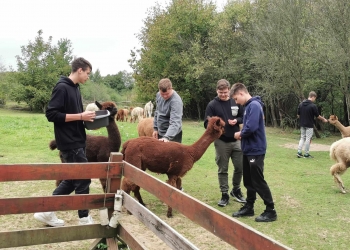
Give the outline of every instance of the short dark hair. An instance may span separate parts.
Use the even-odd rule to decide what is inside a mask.
[[[218,90],[222,90],[228,88],[228,89],[230,88],[230,84],[229,81],[228,81],[225,79],[220,79],[217,83],[217,85],[216,89]]]
[[[73,73],[77,71],[80,68],[82,68],[83,71],[86,71],[89,67],[92,72],[92,67],[91,63],[82,57],[78,57],[73,60],[71,64],[71,68]]]
[[[315,91],[311,91],[309,94],[309,98],[316,97],[317,99],[317,95]]]
[[[230,92],[230,96],[231,96],[235,95],[238,91],[242,91],[248,93],[248,91],[246,87],[243,83],[237,82],[239,83],[235,83],[231,88]]]
[[[158,86],[159,90],[161,90],[163,92],[167,92],[167,90],[172,88],[172,81],[171,83],[170,79],[166,78],[164,78],[160,80]]]

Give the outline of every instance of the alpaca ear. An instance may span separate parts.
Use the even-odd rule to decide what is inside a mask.
[[[100,110],[102,109],[102,105],[97,101],[95,101],[95,103]]]

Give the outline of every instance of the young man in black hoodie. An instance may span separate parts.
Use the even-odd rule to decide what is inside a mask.
[[[229,189],[228,176],[228,171],[229,161],[231,158],[234,168],[232,179],[232,188],[230,195],[237,201],[242,203],[246,202],[241,191],[240,185],[242,179],[243,171],[242,154],[240,142],[234,138],[234,133],[240,131],[239,124],[242,124],[243,111],[243,107],[239,105],[229,96],[230,84],[227,80],[222,79],[217,82],[217,96],[213,100],[209,102],[206,108],[204,126],[206,129],[208,121],[207,117],[217,116],[221,118],[225,121],[225,133],[218,139],[214,141],[216,155],[215,160],[218,167],[218,177],[220,190],[222,194],[221,200],[218,202],[218,206],[225,207],[229,201],[229,197],[228,193]]]
[[[83,111],[82,98],[80,92],[79,83],[83,84],[87,81],[91,72],[92,68],[91,64],[85,59],[80,57],[75,59],[71,65],[71,72],[69,77],[62,76],[57,83],[52,92],[52,95],[46,111],[46,116],[49,122],[54,122],[54,130],[57,147],[62,153],[62,160],[67,163],[82,162],[87,162],[85,151],[86,143],[86,135],[83,121],[92,121],[95,117],[95,112],[91,111]],[[76,194],[89,194],[90,179],[85,179],[81,180],[63,180],[57,188],[53,191],[53,195],[67,195],[75,191]],[[57,218],[54,212],[41,212],[34,214],[34,218],[53,227],[64,226],[64,221]],[[78,212],[80,225],[87,224],[92,224],[93,222],[88,210],[79,210]]]
[[[317,107],[314,103],[317,97],[316,93],[312,90],[309,94],[308,99],[299,104],[297,112],[297,116],[300,120],[300,126],[301,136],[298,147],[297,156],[299,158],[313,158],[309,153],[310,145],[313,134],[314,120],[314,116],[324,122],[328,122],[328,120],[319,114]],[[302,154],[302,149],[305,144],[305,155]]]

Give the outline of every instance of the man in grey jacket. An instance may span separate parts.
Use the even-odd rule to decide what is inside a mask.
[[[158,86],[159,91],[156,95],[156,108],[154,118],[154,128],[153,137],[160,140],[165,141],[163,142],[173,141],[181,143],[182,141],[182,125],[183,107],[183,103],[181,97],[177,93],[172,87],[172,82],[168,78],[160,79]]]

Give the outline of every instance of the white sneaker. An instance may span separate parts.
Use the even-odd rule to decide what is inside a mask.
[[[94,224],[94,222],[90,214],[89,216],[81,218],[79,218],[79,225],[85,225]]]
[[[64,221],[60,219],[59,220],[54,212],[39,212],[41,213],[36,213],[34,214],[34,218],[39,221],[49,225],[53,227],[59,227],[64,226]]]

